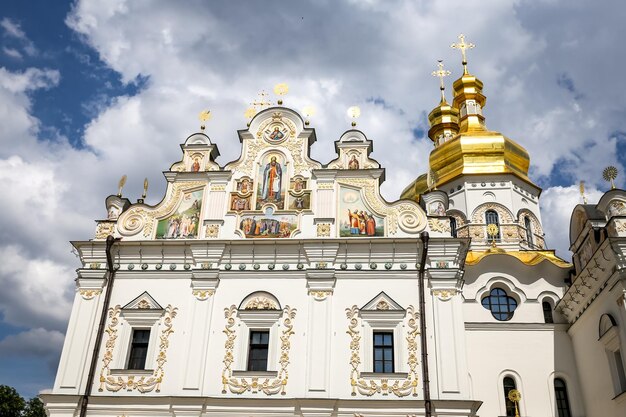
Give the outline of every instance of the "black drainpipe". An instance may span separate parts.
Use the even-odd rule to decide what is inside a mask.
[[[423,246],[421,257],[419,273],[419,292],[420,314],[420,325],[422,334],[421,341],[422,373],[422,377],[425,412],[425,417],[431,417],[432,415],[430,394],[428,361],[427,344],[426,320],[425,315],[426,311],[425,302],[425,267],[428,249],[429,236],[428,232],[424,231],[419,235]]]
[[[101,346],[107,315],[107,311],[109,306],[115,275],[115,270],[113,266],[113,261],[111,251],[114,244],[118,240],[109,235],[106,240],[107,277],[105,281],[106,289],[100,320],[93,351],[91,361],[87,382],[84,394],[81,402],[80,417],[85,417],[86,414],[96,369],[99,351]]]

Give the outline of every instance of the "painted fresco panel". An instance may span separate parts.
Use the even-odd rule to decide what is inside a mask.
[[[203,194],[203,190],[188,192],[183,194],[182,200],[175,212],[166,218],[159,221],[157,225],[156,239],[186,239],[197,238],[200,220],[201,209]]]
[[[340,237],[365,237],[384,236],[384,219],[374,214],[372,210],[366,205],[362,198],[359,190],[344,187],[340,187],[340,193],[339,212],[338,216],[340,228]]]
[[[263,158],[258,174],[258,180],[256,204],[256,209],[260,210],[264,204],[269,203],[275,204],[278,210],[284,209],[285,193],[285,189],[287,186],[287,171],[284,159],[281,155],[270,153]]]
[[[269,209],[266,214],[260,215],[246,215],[241,217],[240,228],[244,233],[247,238],[286,238],[290,237],[292,232],[298,228],[298,216],[290,214],[273,214]]]

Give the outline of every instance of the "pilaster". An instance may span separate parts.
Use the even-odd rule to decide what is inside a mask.
[[[193,270],[192,273],[189,303],[190,317],[187,332],[189,336],[185,362],[183,389],[198,392],[202,389],[201,385],[206,367],[209,333],[211,322],[214,296],[220,280],[218,270]],[[200,415],[196,414],[179,414],[182,415]]]

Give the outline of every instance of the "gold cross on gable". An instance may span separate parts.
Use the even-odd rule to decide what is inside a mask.
[[[445,97],[444,92],[445,88],[444,83],[444,77],[448,76],[452,73],[448,70],[444,70],[443,60],[438,60],[438,68],[437,70],[432,72],[433,77],[434,76],[439,77],[440,81],[441,98],[442,102],[445,102]]]
[[[254,107],[258,106],[262,109],[265,107],[270,107],[272,103],[267,100],[268,94],[263,90],[257,95],[259,96],[258,100],[251,103],[251,105],[256,106]]]
[[[462,54],[462,63],[464,67],[464,73],[467,74],[467,63],[466,50],[474,48],[476,46],[472,43],[466,43],[464,34],[460,34],[458,37],[459,41],[459,43],[452,43],[451,48],[460,50]]]

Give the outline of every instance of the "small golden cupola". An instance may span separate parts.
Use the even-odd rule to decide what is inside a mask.
[[[525,148],[498,132],[488,130],[485,125],[485,119],[482,113],[487,98],[482,94],[483,82],[469,72],[467,68],[466,50],[475,47],[470,43],[466,43],[464,36],[460,34],[459,41],[451,46],[462,51],[463,75],[453,83],[454,96],[452,106],[448,105],[442,95],[442,101],[429,115],[430,128],[429,136],[435,144],[435,148],[431,153],[429,159],[429,175],[423,174],[402,191],[401,197],[418,201],[420,195],[432,188],[436,188],[465,175],[513,174],[525,182],[536,187],[528,177],[530,161],[529,155]],[[450,139],[446,139],[446,134],[453,134]],[[436,70],[436,75],[443,79]]]
[[[450,71],[444,69],[443,63],[440,59],[438,62],[438,69],[431,74],[440,78],[440,83],[441,99],[439,105],[432,110],[428,117],[430,128],[428,132],[428,136],[434,143],[436,147],[453,138],[459,131],[459,110],[446,102],[445,94],[444,77],[450,75]]]

